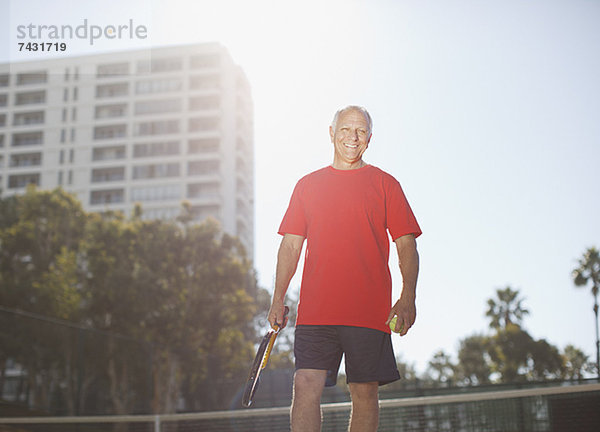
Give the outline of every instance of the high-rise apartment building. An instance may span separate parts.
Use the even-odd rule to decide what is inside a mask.
[[[196,221],[212,216],[221,222],[223,230],[239,237],[252,258],[254,232],[253,109],[249,84],[241,68],[234,64],[225,48],[215,43],[168,47],[7,64],[0,64],[0,189],[3,196],[19,193],[31,182],[47,190],[60,186],[76,195],[87,211],[122,210],[128,215],[136,203],[141,203],[144,218],[173,218],[180,213],[182,200],[189,201]]]

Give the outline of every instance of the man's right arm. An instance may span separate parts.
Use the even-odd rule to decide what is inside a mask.
[[[289,234],[285,234],[281,242],[278,253],[277,260],[275,284],[271,307],[268,316],[269,324],[274,328],[275,323],[283,323],[284,307],[284,300],[290,282],[296,271],[305,238],[304,236]]]

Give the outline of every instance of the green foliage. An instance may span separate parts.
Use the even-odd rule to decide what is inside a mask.
[[[518,298],[520,292],[511,289],[508,285],[505,289],[496,289],[497,299],[492,298],[488,300],[488,307],[486,314],[490,319],[490,326],[494,329],[506,328],[512,324],[520,325],[524,316],[529,314],[528,310],[522,306],[523,300]]]
[[[596,353],[596,372],[600,378],[600,333],[598,321],[599,306],[598,303],[598,293],[600,289],[600,253],[597,248],[592,247],[587,249],[583,256],[578,262],[578,267],[572,271],[572,275],[574,282],[577,287],[583,287],[591,283],[591,292],[594,298],[594,304],[593,309],[595,316]]]
[[[72,196],[59,189],[48,192],[30,188],[24,195],[0,201],[0,302],[3,306],[61,319],[97,331],[94,347],[49,334],[44,326],[30,326],[21,343],[13,342],[0,350],[0,361],[11,358],[18,360],[32,380],[39,380],[49,370],[62,371],[58,379],[71,410],[85,405],[81,391],[95,384],[113,404],[112,412],[129,413],[138,408],[144,394],[152,393],[151,409],[155,412],[174,412],[182,395],[188,409],[225,409],[237,390],[231,383],[244,381],[254,350],[253,342],[256,338],[255,321],[259,305],[262,309],[268,295],[257,286],[255,274],[239,240],[221,232],[218,222],[210,220],[198,225],[192,224],[185,204],[180,221],[143,220],[143,211],[138,207],[130,219],[116,212],[86,214]],[[74,380],[73,360],[82,346],[86,346],[83,375]],[[49,391],[40,388],[40,398]]]
[[[457,365],[452,364],[448,355],[443,352],[437,352],[429,363],[428,378],[436,383],[466,385],[482,385],[495,382],[502,383],[511,383],[529,381],[540,381],[564,378],[581,379],[585,373],[589,373],[591,368],[586,356],[579,350],[569,345],[562,354],[557,348],[543,339],[537,340],[521,327],[522,319],[528,312],[520,298],[519,291],[508,287],[496,291],[497,298],[488,299],[486,314],[490,319],[491,335],[475,334],[462,339],[459,344]]]
[[[564,350],[563,358],[565,363],[564,368],[564,379],[579,380],[585,378],[585,373],[594,373],[594,365],[589,361],[589,357],[584,352],[572,345],[567,345]]]
[[[457,382],[468,385],[482,385],[490,383],[491,368],[489,352],[490,348],[490,339],[484,335],[476,334],[461,340],[459,344],[457,371]]]
[[[434,385],[438,384],[449,385],[453,384],[453,380],[455,375],[456,366],[452,362],[450,356],[441,350],[435,353],[431,361],[429,362],[426,374],[426,381]]]

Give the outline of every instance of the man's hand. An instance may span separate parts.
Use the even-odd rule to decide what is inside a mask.
[[[276,322],[280,329],[282,329],[286,327],[288,319],[285,316],[285,307],[282,301],[276,301],[274,300],[269,311],[268,316],[268,320],[271,326],[271,328],[276,329]]]
[[[405,336],[416,320],[416,307],[414,298],[410,299],[406,297],[401,297],[394,305],[391,310],[385,325],[388,325],[394,316],[397,316],[396,331],[402,329],[399,336]]]
[[[393,317],[397,314],[396,330],[402,329],[399,335],[404,336],[415,322],[416,316],[416,308],[415,304],[417,279],[419,268],[419,257],[416,246],[414,235],[410,234],[399,237],[395,241],[397,248],[399,261],[399,265],[402,276],[403,284],[402,293],[399,300],[395,303],[391,310],[386,324],[388,325]]]

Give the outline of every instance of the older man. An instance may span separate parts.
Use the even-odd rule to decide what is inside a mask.
[[[349,106],[336,112],[329,131],[334,150],[333,164],[303,177],[297,184],[279,230],[283,238],[278,252],[275,288],[268,318],[272,326],[283,321],[284,299],[290,281],[295,272],[305,238],[307,243],[295,335],[296,368],[291,416],[292,432],[319,431],[321,427],[320,400],[324,386],[335,385],[341,358],[345,354],[345,369],[352,400],[352,409],[349,431],[376,431],[379,417],[378,394],[379,386],[399,379],[388,325],[393,317],[397,316],[396,330],[404,336],[413,324],[416,316],[415,294],[419,262],[415,239],[422,233],[399,184],[390,174],[364,162],[362,157],[369,145],[372,134],[372,119],[363,107]],[[392,284],[388,265],[389,251],[388,232],[396,244],[403,281],[402,295],[392,307]]]

